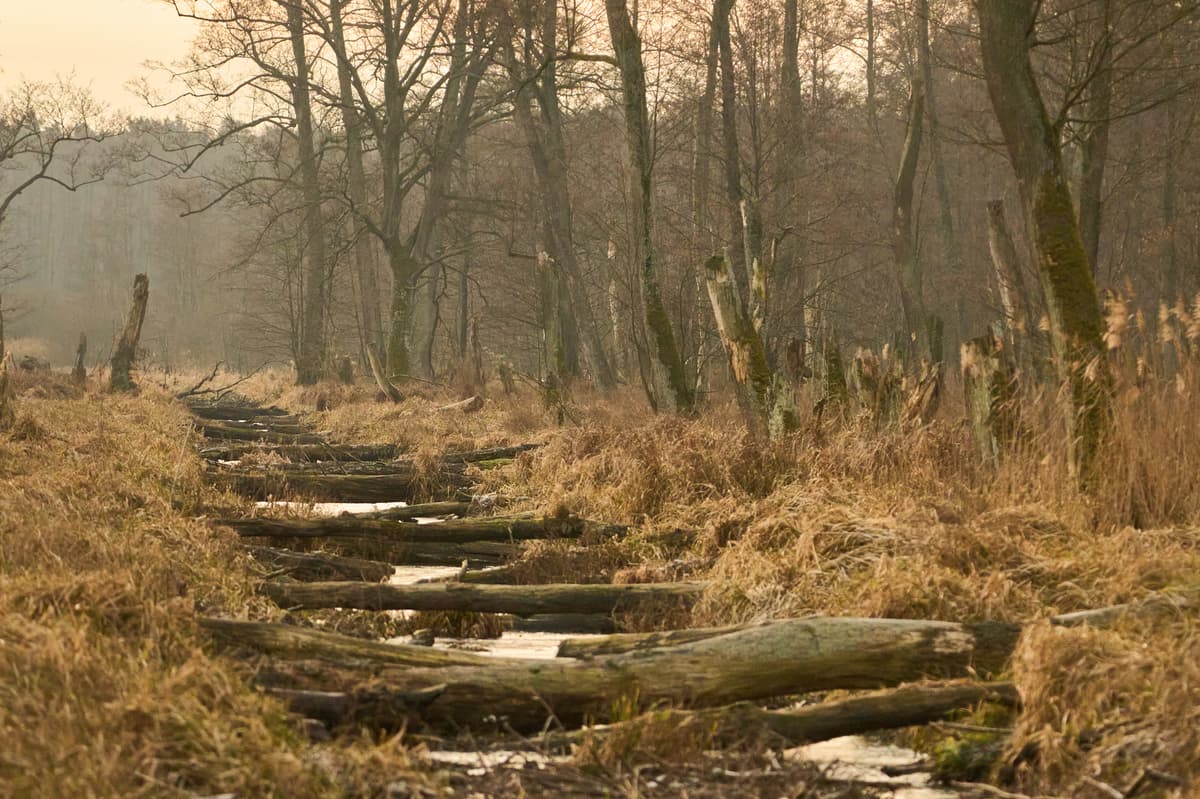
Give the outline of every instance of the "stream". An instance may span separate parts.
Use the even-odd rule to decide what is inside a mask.
[[[929,774],[923,773],[890,777],[881,770],[886,767],[906,765],[922,759],[921,753],[902,747],[878,742],[859,736],[847,736],[784,751],[784,759],[792,761],[806,761],[820,766],[831,780],[865,784],[885,791],[896,799],[962,799],[962,792],[929,785]],[[435,648],[459,650],[503,658],[555,659],[560,641],[568,637],[587,637],[581,634],[505,631],[500,637],[492,639],[437,638]],[[464,771],[468,776],[477,777],[498,769],[544,769],[555,764],[570,763],[570,756],[553,756],[531,751],[469,751],[429,750],[424,755],[430,761]],[[358,503],[332,502],[273,502],[256,502],[259,509],[280,509],[304,511],[320,516],[373,512],[408,506],[406,502]],[[450,577],[460,572],[459,567],[433,566],[397,566],[389,582],[393,584],[411,584]],[[390,643],[408,643],[407,636],[384,640]],[[440,519],[420,518],[418,523],[434,523]]]

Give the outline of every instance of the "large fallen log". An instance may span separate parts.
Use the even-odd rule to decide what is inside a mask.
[[[762,622],[756,625],[738,625],[718,627],[684,629],[643,633],[622,633],[600,637],[568,638],[559,643],[557,657],[582,659],[666,647],[703,640],[756,626],[762,626],[773,622]]]
[[[307,444],[285,444],[243,443],[204,447],[199,451],[202,456],[211,460],[236,461],[248,455],[261,455],[274,454],[292,461],[368,461],[393,459],[405,451],[404,446],[394,444],[372,445],[337,445],[325,443]]]
[[[506,542],[553,538],[577,538],[590,526],[584,520],[574,517],[563,518],[485,517],[446,520],[427,524],[408,522],[340,517],[305,519],[286,519],[257,517],[241,519],[217,519],[215,523],[233,528],[242,537],[294,539],[324,539],[339,543],[354,540],[382,543],[461,543],[485,541]]]
[[[311,428],[302,424],[297,420],[288,420],[272,418],[262,418],[255,420],[244,421],[236,420],[202,420],[202,426],[218,426],[223,430],[227,429],[254,433],[260,432],[299,435],[311,433]]]
[[[219,466],[212,469],[213,474],[220,476],[260,475],[279,476],[288,478],[330,475],[387,475],[415,480],[420,478],[424,472],[408,461],[377,461],[342,461],[288,462],[265,465],[255,465],[246,470],[239,466]],[[465,470],[460,464],[429,471],[430,476],[440,480],[444,475],[461,476]]]
[[[291,474],[269,471],[220,474],[214,475],[215,482],[250,498],[263,499],[273,496],[296,495],[319,501],[367,502],[408,501],[427,494],[451,496],[459,488],[470,485],[470,481],[458,470],[448,470],[429,475],[417,475],[411,472],[375,475],[341,474]]]
[[[266,547],[251,547],[247,550],[257,560],[270,568],[283,571],[291,578],[304,581],[359,580],[378,582],[389,579],[394,573],[393,564],[326,553],[306,553]]]
[[[911,685],[790,710],[765,710],[746,702],[723,707],[693,711],[672,709],[655,712],[650,716],[602,727],[544,735],[534,741],[550,750],[561,750],[590,741],[594,743],[647,722],[680,730],[690,729],[712,737],[714,745],[721,747],[760,743],[766,736],[791,747],[845,736],[926,724],[943,719],[987,701],[1013,706],[1020,702],[1014,685],[1006,682],[923,685]]]
[[[740,625],[643,633],[625,633],[602,637],[572,638],[565,639],[559,644],[558,657],[586,658],[638,651],[705,639],[772,622],[762,622],[757,625]],[[1047,620],[1057,626],[1106,626],[1128,616],[1147,618],[1196,606],[1200,595],[1200,587],[1193,586],[1166,592],[1156,593],[1135,602],[1056,615]]]
[[[920,680],[997,674],[1004,668],[1019,635],[1018,626],[998,623],[962,624],[916,620],[821,618],[777,622],[678,646],[580,661],[563,659],[531,662],[493,659],[485,666],[386,670],[378,682],[341,694],[338,720],[391,728],[427,726],[442,730],[506,725],[521,733],[539,731],[550,717],[567,726],[610,720],[615,709],[631,703],[643,709],[665,703],[677,706],[712,707],[743,701],[832,689],[872,689]],[[405,697],[437,686],[437,696],[419,708],[405,703]]]
[[[282,607],[292,609],[346,608],[370,610],[470,611],[522,615],[571,613],[584,614],[601,614],[652,603],[689,603],[698,597],[705,586],[698,583],[674,583],[609,585],[595,584],[556,584],[523,586],[446,583],[427,583],[407,585],[374,584],[347,581],[343,582],[311,583],[266,582],[261,585],[260,591]]]

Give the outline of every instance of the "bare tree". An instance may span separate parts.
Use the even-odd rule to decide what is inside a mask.
[[[1059,147],[1059,134],[1048,116],[1030,58],[1039,4],[1033,0],[977,0],[984,70],[991,99],[1004,138],[1039,261],[1038,266],[1045,297],[1060,376],[1069,388],[1065,412],[1072,464],[1084,482],[1094,478],[1095,454],[1107,424],[1111,388],[1103,338],[1104,328],[1090,266],[1080,233]]]
[[[653,356],[657,364],[655,371],[663,378],[671,397],[651,397],[652,403],[668,401],[681,413],[691,412],[695,399],[687,379],[668,314],[660,293],[654,237],[652,142],[640,37],[633,25],[625,0],[605,0],[607,20],[621,80],[628,157],[630,162],[635,248],[640,268],[642,303]]]

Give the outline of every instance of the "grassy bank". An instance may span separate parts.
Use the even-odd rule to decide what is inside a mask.
[[[406,756],[398,748],[365,742],[310,749],[279,706],[253,690],[247,667],[209,652],[195,621],[198,614],[269,615],[271,611],[254,595],[252,574],[229,534],[214,531],[197,516],[208,506],[231,503],[204,485],[189,422],[183,408],[150,391],[140,398],[76,395],[64,385],[50,378],[20,386],[17,429],[0,437],[0,741],[0,795],[20,797],[103,796],[317,796],[370,795],[407,772]]]

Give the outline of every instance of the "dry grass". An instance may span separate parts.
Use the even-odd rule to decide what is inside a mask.
[[[149,390],[146,397],[78,396],[72,400],[36,399],[59,391],[57,377],[39,383],[32,377],[19,387],[17,429],[0,437],[0,740],[0,796],[195,796],[228,792],[243,796],[327,796],[368,793],[386,771],[390,781],[405,773],[404,753],[354,744],[319,751],[308,749],[280,706],[254,691],[244,667],[209,651],[195,621],[199,613],[264,616],[272,612],[254,597],[248,567],[228,532],[215,531],[196,517],[204,505],[230,501],[205,487],[186,414]]]
[[[634,525],[618,556],[595,562],[616,579],[707,578],[712,586],[689,620],[698,625],[817,613],[1033,622],[1052,614],[1134,600],[1159,589],[1200,584],[1200,425],[1200,381],[1193,363],[1170,380],[1156,380],[1144,361],[1117,358],[1119,393],[1111,436],[1103,448],[1101,477],[1090,495],[1078,491],[1063,461],[1063,434],[1052,397],[1027,397],[1023,411],[1028,434],[995,472],[982,467],[950,384],[939,419],[925,428],[880,432],[865,415],[810,421],[803,430],[778,442],[749,439],[732,406],[715,406],[695,420],[648,416],[637,397],[584,398],[574,413],[577,423],[558,430],[530,392],[515,398],[492,397],[479,415],[445,416],[429,412],[455,396],[413,397],[401,405],[335,404],[315,418],[338,438],[404,442],[424,452],[536,440],[547,445],[485,478],[527,507],[548,511],[562,507],[591,518]],[[1034,627],[1024,640],[1013,672],[1027,704],[1008,756],[1017,783],[1031,791],[1074,792],[1086,774],[1124,785],[1145,766],[1171,771],[1200,791],[1195,711],[1200,702],[1194,613],[1169,624],[1097,632]],[[536,579],[575,579],[584,564],[550,549],[529,562]],[[296,410],[313,397],[289,388],[275,398]]]

